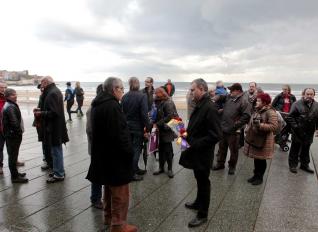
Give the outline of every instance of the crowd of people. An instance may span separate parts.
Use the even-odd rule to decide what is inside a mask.
[[[272,100],[269,94],[264,92],[255,82],[250,82],[248,90],[244,91],[240,83],[235,83],[226,88],[221,80],[209,86],[205,80],[200,78],[192,81],[187,94],[188,116],[187,132],[183,136],[189,146],[181,152],[179,164],[193,171],[197,184],[197,194],[194,201],[186,203],[184,207],[198,211],[196,215],[189,223],[188,227],[197,227],[207,221],[210,201],[210,172],[225,169],[228,149],[230,153],[228,164],[228,175],[235,175],[240,147],[246,156],[254,159],[254,167],[253,174],[247,181],[253,185],[263,184],[263,177],[267,167],[267,160],[273,157],[276,138],[281,135],[284,126],[284,133],[291,134],[291,146],[289,154],[289,169],[291,173],[298,173],[298,165],[300,161],[300,169],[309,173],[315,173],[309,165],[310,161],[309,151],[315,132],[318,137],[318,103],[314,100],[315,91],[312,87],[303,90],[301,99],[296,100],[289,85],[284,85],[281,92]],[[172,143],[179,136],[167,125],[170,120],[180,117],[172,97],[175,92],[175,86],[170,80],[163,86],[154,89],[154,79],[148,76],[145,81],[145,87],[141,89],[139,79],[135,77],[128,79],[129,90],[125,95],[123,83],[119,78],[111,77],[97,87],[95,97],[86,113],[87,119],[86,129],[88,141],[88,153],[92,156],[87,178],[91,183],[91,202],[94,207],[104,210],[104,224],[110,227],[110,232],[136,232],[138,227],[126,223],[129,203],[129,182],[134,181],[141,181],[148,170],[138,167],[141,154],[146,152],[150,132],[154,130],[159,133],[159,167],[152,175],[166,174],[170,178],[174,178],[173,165],[174,153]],[[82,108],[85,94],[78,81],[74,90],[68,81],[64,97],[51,77],[44,77],[39,86],[41,92],[38,107],[34,109],[34,125],[37,129],[39,141],[42,143],[43,157],[46,163],[41,170],[50,170],[47,183],[63,182],[65,175],[62,144],[69,142],[64,111],[64,102],[66,102],[66,110],[68,114],[68,123],[72,121],[71,113],[77,113],[79,117],[83,116]],[[23,119],[17,101],[17,95],[15,89],[7,88],[5,83],[0,83],[0,174],[3,174],[3,148],[6,143],[12,183],[28,183],[27,174],[18,172],[17,166],[24,164],[18,161],[19,150],[24,130]],[[215,147],[218,143],[217,160],[214,162]],[[77,103],[77,110],[71,111],[75,99]]]

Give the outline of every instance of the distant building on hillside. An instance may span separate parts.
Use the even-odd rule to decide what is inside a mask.
[[[44,76],[33,75],[29,75],[29,74],[28,70],[20,71],[14,71],[0,70],[0,80],[3,81],[4,81],[11,85],[37,85],[40,81],[40,79]]]

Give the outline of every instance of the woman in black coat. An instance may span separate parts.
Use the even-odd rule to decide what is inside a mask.
[[[171,130],[171,128],[166,125],[171,119],[178,116],[176,108],[174,102],[170,98],[165,90],[161,87],[155,90],[155,99],[157,107],[157,117],[154,126],[159,129],[159,170],[152,174],[157,175],[164,173],[164,166],[166,161],[168,165],[168,174],[169,178],[173,178],[174,175],[172,170],[173,152],[172,141],[177,137],[175,133]]]
[[[82,116],[83,116],[82,108],[84,99],[84,90],[81,88],[80,83],[81,82],[76,82],[76,86],[74,91],[76,99],[77,104],[78,106],[76,111],[78,115],[79,113],[81,117]]]

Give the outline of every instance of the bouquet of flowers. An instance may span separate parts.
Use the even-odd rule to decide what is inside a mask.
[[[187,134],[184,123],[180,117],[176,117],[172,119],[167,123],[167,126],[171,128],[178,136],[177,141],[176,143],[181,146],[181,151],[183,151],[190,147],[190,146],[186,140]]]

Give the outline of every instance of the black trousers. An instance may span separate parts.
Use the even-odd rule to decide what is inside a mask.
[[[53,163],[51,151],[51,147],[50,145],[43,142],[42,143],[42,148],[45,159],[45,160],[47,164],[50,168],[53,168]]]
[[[174,157],[173,151],[172,142],[164,143],[166,142],[160,142],[159,145],[159,165],[161,170],[165,169],[164,168],[165,162],[167,162],[168,166],[168,170],[172,170],[173,155]]]
[[[210,196],[211,186],[209,178],[210,173],[210,169],[206,169],[208,170],[192,170],[194,171],[194,175],[196,179],[197,183],[197,196],[195,202],[199,207],[198,214],[197,212],[197,217],[202,218],[204,218],[208,216],[208,212],[210,201]]]
[[[254,159],[254,175],[262,179],[266,170],[267,166],[267,164],[266,160],[256,159]]]
[[[74,111],[71,111],[71,109],[74,104],[74,100],[69,100],[68,102],[67,100],[67,105],[66,106],[68,115],[70,120],[72,119],[71,114],[72,113],[74,113]]]
[[[310,160],[309,153],[311,144],[303,143],[301,143],[296,140],[292,140],[291,148],[289,154],[289,167],[297,167],[298,165],[299,160],[302,166],[308,166],[310,162]]]
[[[18,177],[18,171],[16,166],[18,158],[19,150],[22,140],[22,136],[18,136],[20,137],[12,138],[6,138],[6,144],[8,156],[8,160],[9,168],[11,174],[11,178],[13,179]]]

